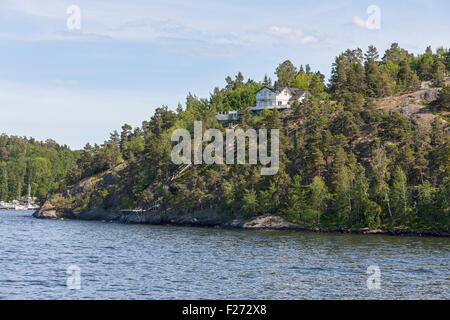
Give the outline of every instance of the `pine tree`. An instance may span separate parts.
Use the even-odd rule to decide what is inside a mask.
[[[431,77],[432,77],[432,81],[433,85],[437,87],[441,87],[444,83],[444,80],[445,66],[442,62],[438,60],[434,65]]]
[[[436,191],[435,191],[433,187],[429,181],[425,181],[419,188],[419,194],[417,206],[418,215],[426,221],[428,225],[432,225],[436,220],[434,216],[437,210],[434,206],[434,200],[433,198]]]
[[[321,99],[325,99],[327,98],[327,94],[325,92],[325,84],[324,82],[325,76],[318,71],[316,73],[312,75],[308,85],[308,88],[313,97],[317,97]]]
[[[318,176],[322,176],[324,172],[326,163],[322,152],[318,147],[314,147],[311,152],[310,159],[308,162],[309,171],[311,176],[313,177]]]
[[[289,205],[286,211],[293,221],[299,223],[306,222],[303,218],[303,214],[308,210],[308,197],[309,199],[308,190],[308,186],[302,185],[302,179],[300,175],[295,175],[292,182],[288,197]]]
[[[311,72],[311,68],[309,64],[306,64],[305,67],[306,74],[309,75]]]
[[[366,91],[367,95],[371,97],[381,97],[383,93],[383,80],[381,75],[377,63],[372,59],[368,59],[365,64],[365,71]]]
[[[9,197],[8,178],[8,172],[6,163],[0,163],[0,200],[3,201],[7,201]]]
[[[313,179],[309,187],[311,193],[310,200],[311,205],[312,209],[316,212],[316,223],[319,224],[321,223],[320,220],[322,214],[324,213],[327,206],[327,202],[330,197],[327,187],[322,177],[316,175]]]
[[[385,55],[382,59],[383,63],[391,62],[398,65],[403,57],[405,53],[404,50],[399,47],[398,43],[392,43],[390,48],[389,49],[385,51]]]
[[[271,78],[267,76],[267,75],[266,73],[263,81],[262,84],[264,86],[270,86],[272,85],[272,81]]]
[[[338,185],[339,181],[339,177],[345,168],[345,164],[347,159],[347,156],[345,150],[341,147],[339,146],[336,151],[332,157],[333,160],[332,160],[330,172],[329,182],[333,189],[334,191]]]
[[[275,213],[277,208],[277,203],[274,202],[274,196],[277,190],[275,184],[272,182],[267,190],[260,190],[257,197],[259,209],[259,213],[260,212],[264,214],[269,213]]]
[[[297,73],[297,70],[290,60],[286,60],[277,67],[275,74],[277,75],[278,79],[278,84],[281,86],[288,86],[286,85],[292,86],[293,82]]]
[[[373,181],[374,179],[373,190],[373,194],[376,200],[377,199],[379,203],[383,205],[390,218],[392,218],[392,212],[391,210],[389,193],[390,191],[388,182],[390,178],[390,173],[388,167],[389,162],[383,149],[379,148],[380,149],[375,150],[372,163]]]
[[[352,212],[353,206],[353,197],[352,193],[353,185],[353,181],[352,172],[346,167],[344,167],[337,177],[337,184],[335,190],[335,209],[337,216],[339,222],[342,222],[348,225],[351,225]]]
[[[400,63],[399,65],[400,67],[398,75],[398,79],[400,84],[404,90],[410,90],[417,89],[419,85],[419,80],[417,76],[413,71],[409,63],[406,59],[403,59]]]
[[[371,60],[375,62],[377,62],[379,58],[379,54],[377,48],[372,45],[371,44],[368,48],[368,49],[364,56],[366,60],[367,61]]]
[[[365,171],[364,167],[360,163],[356,167],[355,176],[352,193],[352,198],[354,199],[353,204],[352,211],[352,224],[362,224],[364,220],[364,215],[368,198],[368,193],[369,185],[367,179],[365,175]]]
[[[235,89],[240,88],[244,86],[244,77],[241,72],[237,72],[239,73],[236,75],[233,89]]]
[[[436,211],[434,216],[435,218],[433,222],[435,224],[439,224],[444,230],[448,230],[450,227],[450,179],[448,174],[440,184],[438,189],[436,193],[436,200],[435,205]]]
[[[398,166],[396,166],[393,173],[391,191],[392,211],[394,217],[401,220],[404,225],[407,221],[409,209],[408,198],[407,183],[406,176],[403,170]]]
[[[440,91],[437,99],[436,102],[438,106],[448,111],[450,111],[450,85],[444,85]]]
[[[249,217],[254,216],[259,214],[258,206],[259,207],[257,200],[257,196],[256,193],[254,189],[250,189],[252,190],[246,190],[243,199],[245,203],[242,207],[243,212],[246,217]]]

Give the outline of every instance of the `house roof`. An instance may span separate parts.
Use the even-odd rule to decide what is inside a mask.
[[[272,86],[264,86],[255,93],[257,93],[263,89],[266,88],[277,94],[281,93],[284,89],[288,89],[290,93],[292,96],[290,100],[290,101],[295,100],[296,100],[301,97],[304,93],[306,93],[310,94],[311,93],[307,90],[302,90],[298,88],[294,88],[286,86],[280,86],[276,87]]]

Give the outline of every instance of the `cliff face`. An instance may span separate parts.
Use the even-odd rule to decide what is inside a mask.
[[[239,212],[235,213],[223,212],[215,208],[184,211],[170,209],[149,211],[141,210],[131,210],[134,208],[121,208],[121,204],[127,196],[127,190],[119,185],[127,164],[123,163],[114,169],[93,177],[85,179],[76,184],[65,194],[56,194],[46,201],[42,207],[32,215],[36,218],[45,219],[69,219],[92,220],[114,221],[125,223],[164,225],[168,224],[172,225],[250,229],[295,230],[304,230],[319,231],[319,229],[304,227],[288,222],[278,215],[267,215],[246,219]]]
[[[222,212],[216,209],[186,211],[170,210],[158,211],[124,210],[111,207],[111,202],[105,202],[101,196],[102,187],[115,192],[111,193],[117,197],[115,201],[119,204],[122,190],[113,188],[115,181],[125,166],[122,165],[112,171],[98,176],[86,179],[78,183],[67,194],[57,194],[48,199],[40,209],[33,214],[34,218],[47,219],[70,219],[112,221],[134,224],[171,225],[206,227],[216,227],[234,229],[263,230],[284,230],[318,232],[330,232],[362,234],[408,235],[421,236],[438,236],[449,237],[450,233],[442,230],[420,230],[400,229],[386,230],[362,228],[331,227],[327,228],[319,226],[303,226],[289,222],[277,215],[265,215],[246,219],[239,213],[232,214],[228,212]]]
[[[103,220],[117,220],[120,216],[120,202],[125,195],[124,187],[120,185],[120,180],[127,163],[123,163],[112,170],[107,171],[99,175],[85,179],[76,184],[64,194],[56,194],[46,201],[40,209],[33,214],[33,217],[47,219],[64,219]]]
[[[158,212],[139,212],[127,211],[123,212],[109,211],[102,209],[90,209],[83,212],[73,211],[67,208],[63,209],[54,207],[54,200],[48,200],[40,210],[33,214],[34,217],[45,219],[70,219],[91,220],[116,221],[121,223],[140,224],[163,225],[172,225],[202,227],[217,227],[231,229],[264,230],[282,230],[316,232],[323,232],[364,234],[424,236],[439,237],[449,237],[450,233],[440,230],[420,230],[400,229],[388,230],[361,228],[329,227],[330,228],[302,226],[286,221],[282,217],[274,215],[266,215],[255,217],[249,219],[237,218],[225,213],[220,213],[215,210],[199,210],[191,212],[178,212],[174,211]]]
[[[119,203],[124,195],[122,189],[114,189],[112,182],[116,180],[111,178],[112,172],[108,172],[103,175],[86,179],[77,184],[66,194],[57,194],[48,199],[40,209],[33,214],[34,218],[47,219],[68,219],[114,221],[121,223],[161,225],[171,225],[205,227],[215,227],[233,229],[264,230],[280,230],[322,232],[330,232],[360,234],[403,235],[449,237],[450,231],[424,229],[414,230],[405,228],[389,229],[349,228],[341,226],[334,227],[310,226],[303,226],[289,222],[277,215],[268,214],[247,219],[240,214],[221,211],[215,208],[200,210],[182,211],[169,209],[148,211],[140,210],[122,210],[118,207],[113,207],[110,203]],[[102,191],[106,187],[116,199],[105,201]]]
[[[433,88],[429,82],[424,82],[422,85],[422,89],[411,93],[383,98],[377,101],[377,107],[390,113],[397,111],[410,118],[413,123],[423,125],[431,125],[436,116],[432,109],[427,104],[434,102],[437,98],[441,88]],[[444,127],[448,125],[445,120],[439,119]],[[447,112],[443,110],[443,114],[447,114]]]
[[[322,231],[316,228],[303,227],[286,221],[282,217],[274,215],[267,215],[246,219],[239,215],[233,215],[226,212],[220,212],[216,209],[198,210],[187,212],[173,210],[161,211],[108,210],[101,206],[88,207],[81,211],[79,203],[71,202],[60,194],[58,194],[47,200],[41,208],[32,215],[36,218],[45,219],[70,219],[91,220],[114,221],[123,223],[140,224],[165,225],[195,226],[200,227],[218,227],[227,228],[250,229],[291,230],[316,231]],[[84,194],[83,192],[78,194],[74,192],[73,196],[80,197]],[[88,185],[91,183],[84,180],[83,185]]]

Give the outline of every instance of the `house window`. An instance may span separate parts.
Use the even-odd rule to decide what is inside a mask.
[[[278,105],[281,106],[282,105],[282,101],[278,101]]]

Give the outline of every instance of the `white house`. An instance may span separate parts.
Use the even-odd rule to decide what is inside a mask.
[[[249,108],[253,111],[259,111],[267,109],[286,109],[291,107],[292,103],[296,101],[300,102],[310,95],[309,91],[296,88],[286,87],[279,87],[276,81],[274,86],[263,86],[260,90],[256,92],[256,106]]]
[[[295,101],[300,102],[311,95],[309,91],[296,88],[287,87],[279,87],[276,81],[274,86],[264,86],[256,92],[256,106],[250,107],[250,109],[254,114],[261,115],[263,110],[270,110],[275,108],[281,110],[290,108]],[[216,119],[221,122],[236,121],[239,119],[239,112],[234,110],[232,111],[216,113]]]

